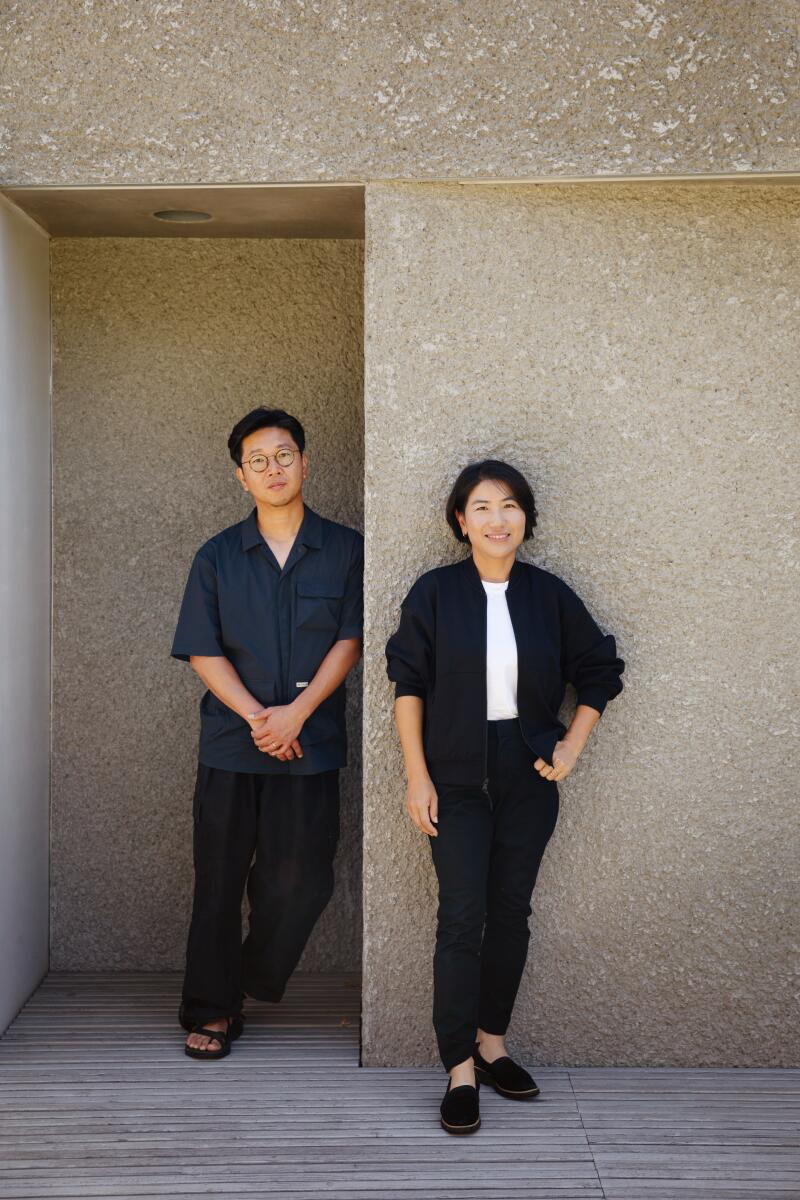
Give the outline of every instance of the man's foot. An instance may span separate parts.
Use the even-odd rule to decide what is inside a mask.
[[[182,998],[178,1010],[178,1019],[181,1026],[190,1034],[197,1027],[198,1023],[190,1009]],[[241,993],[241,999],[242,1003],[238,1014],[232,1018],[230,1031],[231,1041],[235,1040],[242,1035],[244,1029],[245,1015],[243,1009],[245,994]]]
[[[217,1039],[196,1033],[190,1033],[186,1040],[186,1046],[192,1049],[204,1051],[219,1051],[224,1041],[222,1037]],[[233,1018],[220,1018],[222,1019],[205,1021],[203,1027],[210,1030],[219,1030],[224,1033],[232,1022]]]

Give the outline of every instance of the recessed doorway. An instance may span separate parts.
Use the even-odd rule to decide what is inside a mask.
[[[5,195],[49,233],[52,433],[52,738],[50,767],[50,968],[61,971],[167,971],[181,968],[191,896],[191,806],[202,684],[189,667],[170,658],[170,645],[188,567],[200,543],[251,510],[235,479],[225,443],[233,423],[258,403],[284,407],[299,416],[306,430],[310,471],[304,495],[312,509],[363,529],[363,188],[11,189]],[[335,893],[312,935],[298,970],[335,973],[361,969],[361,667],[348,678],[349,766],[342,773],[342,826]],[[211,220],[164,221],[154,212],[209,212]],[[45,431],[42,463],[49,458]]]

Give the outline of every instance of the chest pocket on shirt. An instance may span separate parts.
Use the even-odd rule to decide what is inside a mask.
[[[329,581],[307,581],[296,583],[296,598],[297,608],[296,625],[297,629],[334,631],[340,626],[344,591],[344,585]]]

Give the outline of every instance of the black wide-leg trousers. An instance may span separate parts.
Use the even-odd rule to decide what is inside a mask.
[[[488,721],[488,784],[485,790],[480,786],[438,785],[438,836],[428,836],[439,886],[436,942],[433,963],[433,1022],[441,1059],[446,1071],[472,1055],[477,1029],[502,1036],[507,1031],[528,952],[532,893],[545,848],[556,826],[559,804],[558,783],[544,779],[532,766],[537,757],[523,740],[518,718]]]
[[[242,993],[261,1000],[279,1001],[314,926],[333,893],[333,864],[340,833],[339,770],[334,769],[308,775],[235,772],[198,764],[193,806],[194,893],[182,997],[182,1012],[191,1022],[204,1022],[239,1013]],[[242,903],[245,886],[249,903],[248,931],[242,942]]]

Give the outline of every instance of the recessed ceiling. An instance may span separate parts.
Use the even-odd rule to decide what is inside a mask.
[[[211,185],[54,187],[47,185],[0,188],[0,193],[26,213],[53,237],[218,237],[363,239],[364,235],[364,182],[313,183]],[[647,185],[655,188],[677,184],[733,186],[800,183],[800,175],[793,172],[744,173],[720,175],[554,176],[531,179],[469,179],[413,181],[474,187],[556,185]],[[155,216],[163,212],[208,214],[210,219],[179,220]]]
[[[14,187],[1,189],[3,194],[54,237],[228,237],[361,239],[364,235],[364,184],[320,184],[157,187]],[[209,214],[211,219],[179,220],[154,216],[158,212],[188,212]]]

